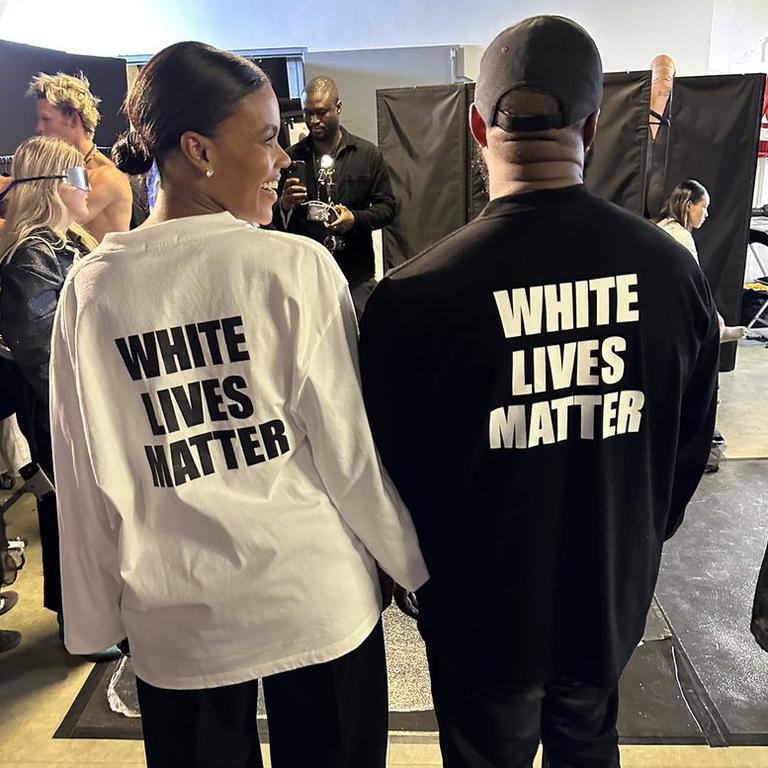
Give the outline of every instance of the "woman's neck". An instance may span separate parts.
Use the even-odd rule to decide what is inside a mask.
[[[65,236],[67,232],[74,222],[74,217],[68,214],[61,217],[61,218],[56,224],[51,227],[54,231],[63,236]]]
[[[202,215],[223,212],[223,208],[202,195],[194,195],[178,196],[172,193],[168,194],[159,188],[153,209],[144,224],[149,225],[161,223],[166,221],[198,215]]]

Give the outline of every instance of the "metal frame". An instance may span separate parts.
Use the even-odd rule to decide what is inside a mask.
[[[285,57],[287,61],[287,70],[289,86],[289,94],[291,98],[300,98],[304,85],[304,62],[307,51],[307,47],[286,47],[284,48],[245,49],[234,49],[230,51],[247,59],[257,59]],[[154,54],[124,54],[120,56],[126,63],[140,66],[147,63]]]

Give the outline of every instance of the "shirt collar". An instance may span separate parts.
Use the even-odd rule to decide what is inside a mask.
[[[560,188],[540,190],[518,194],[514,194],[496,198],[488,203],[480,214],[479,218],[485,218],[508,215],[508,214],[535,210],[581,201],[591,196],[591,194],[585,185],[582,183]]]

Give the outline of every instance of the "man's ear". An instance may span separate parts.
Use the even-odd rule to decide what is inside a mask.
[[[599,108],[587,118],[584,125],[583,134],[584,149],[585,153],[593,144],[596,136],[600,110]]]
[[[341,100],[336,101],[336,111],[337,115],[341,115],[343,105]]]
[[[469,118],[470,130],[474,139],[481,148],[487,148],[487,127],[483,119],[480,115],[474,103],[472,103],[470,107]]]

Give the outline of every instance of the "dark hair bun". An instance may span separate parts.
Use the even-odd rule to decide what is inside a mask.
[[[135,131],[130,130],[119,137],[113,146],[111,152],[112,160],[120,171],[130,175],[137,175],[147,173],[151,168],[154,158],[142,136]]]

